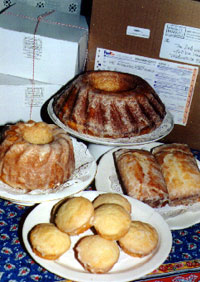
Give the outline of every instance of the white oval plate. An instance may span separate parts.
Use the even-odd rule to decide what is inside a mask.
[[[119,182],[115,167],[113,156],[113,152],[120,149],[118,147],[112,149],[108,151],[101,157],[98,165],[95,179],[95,183],[97,191],[110,192],[115,192],[123,194],[123,191]],[[200,222],[200,204],[198,203],[192,206],[188,206],[168,207],[164,208],[156,209],[164,218],[168,224],[171,230],[176,230],[186,228]],[[153,148],[162,144],[163,143],[155,142],[153,143],[135,146],[129,146],[126,148],[142,149],[151,151],[150,150]],[[198,166],[200,167],[200,163],[197,159]]]
[[[105,145],[116,146],[125,146],[130,145],[145,144],[151,142],[153,142],[165,137],[167,135],[171,132],[174,126],[173,118],[172,114],[168,111],[162,123],[157,129],[150,133],[139,136],[128,138],[113,139],[111,138],[101,138],[88,135],[80,133],[63,124],[55,114],[52,105],[54,98],[52,98],[49,103],[47,108],[48,112],[49,115],[53,122],[73,136],[92,143]]]
[[[96,161],[87,148],[86,145],[81,142],[78,142],[75,138],[71,137],[74,146],[75,162],[76,169],[72,177],[68,181],[56,188],[51,190],[44,191],[40,190],[36,190],[29,192],[22,190],[13,188],[0,181],[0,197],[7,200],[14,202],[14,203],[28,206],[32,205],[46,201],[56,200],[79,192],[83,190],[88,187],[94,179],[96,173],[97,167]]]
[[[151,255],[141,258],[134,258],[126,254],[121,250],[119,260],[109,272],[105,274],[93,274],[86,271],[83,268],[75,258],[73,248],[77,241],[82,237],[92,233],[91,229],[77,236],[71,236],[71,248],[57,260],[53,261],[43,259],[34,254],[29,243],[28,238],[29,231],[38,223],[49,222],[51,210],[54,205],[58,201],[46,202],[35,207],[27,217],[24,223],[22,233],[24,243],[27,250],[36,262],[51,272],[64,278],[82,282],[87,282],[91,281],[98,282],[104,282],[108,281],[119,282],[137,279],[151,272],[160,266],[167,258],[172,246],[172,236],[168,226],[162,217],[149,206],[132,198],[125,196],[128,199],[132,206],[132,219],[138,220],[150,223],[151,225],[155,227],[159,235],[159,244],[157,250]],[[87,198],[92,201],[95,197],[103,193],[94,191],[85,191],[78,194]]]

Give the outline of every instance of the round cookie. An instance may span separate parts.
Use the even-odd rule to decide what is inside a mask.
[[[77,258],[84,268],[90,272],[95,273],[105,273],[109,271],[114,265],[118,260],[119,256],[119,248],[116,242],[108,240],[105,239],[98,235],[91,235],[83,238],[79,241],[75,248]]]
[[[70,198],[62,204],[60,206],[55,216],[55,223],[58,228],[62,231],[67,233],[70,235],[77,235],[85,231],[91,227],[92,225],[94,214],[94,208],[91,201],[86,198],[79,196],[81,197],[74,197]]]
[[[110,240],[117,240],[126,234],[130,228],[131,220],[130,214],[121,206],[117,204],[103,204],[101,205],[95,209],[94,214],[94,220],[93,224],[95,229],[99,235],[100,235],[104,238]]]
[[[94,199],[93,204],[94,208],[95,208],[103,204],[109,203],[113,203],[121,205],[127,212],[131,213],[131,205],[129,201],[124,197],[120,194],[116,193],[104,193],[102,194],[101,194]]]
[[[119,239],[119,244],[123,251],[132,256],[141,257],[148,255],[154,251],[155,251],[158,245],[159,237],[158,239],[158,234],[155,228],[149,224],[139,221],[133,221],[132,220],[131,225],[129,230],[125,236]]]
[[[29,239],[33,252],[39,256],[40,257],[45,259],[54,260],[58,258],[70,248],[71,242],[70,238],[67,234],[62,232],[52,224],[50,223],[42,223],[34,226],[31,230],[29,234]]]

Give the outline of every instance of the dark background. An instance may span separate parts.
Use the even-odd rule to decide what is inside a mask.
[[[92,0],[82,0],[81,9],[81,14],[85,16],[87,19],[89,23],[90,20],[91,13],[92,7]]]

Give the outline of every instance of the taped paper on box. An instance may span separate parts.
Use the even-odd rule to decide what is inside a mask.
[[[0,108],[0,126],[9,123],[14,123],[18,121],[27,121],[31,119],[37,122],[42,121],[41,110],[45,102],[60,89],[60,85],[48,84],[44,83],[21,78],[2,74],[0,74],[0,95],[1,99]]]
[[[198,28],[191,27],[166,23],[164,29],[163,37],[160,52],[160,57],[163,58],[175,61],[191,64],[196,65],[200,65],[200,29]]]
[[[198,67],[175,63],[129,54],[101,48],[97,48],[94,68],[97,70],[109,70],[129,73],[140,76],[148,82],[156,91],[167,108],[173,115],[175,124],[186,125],[187,123],[196,80],[198,73]]]

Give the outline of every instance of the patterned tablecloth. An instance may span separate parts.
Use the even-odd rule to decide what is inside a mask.
[[[21,233],[24,220],[27,215],[31,211],[32,207],[17,205],[6,200],[0,199],[0,282],[25,282],[38,281],[47,282],[63,281],[63,278],[57,276],[49,272],[35,262],[33,260],[24,248]],[[200,281],[200,223],[186,229],[172,231],[173,241],[172,249],[166,261],[157,269],[152,273],[137,281],[147,281],[166,282],[170,281],[177,282],[195,282]],[[196,157],[200,160],[200,152],[193,151]]]

